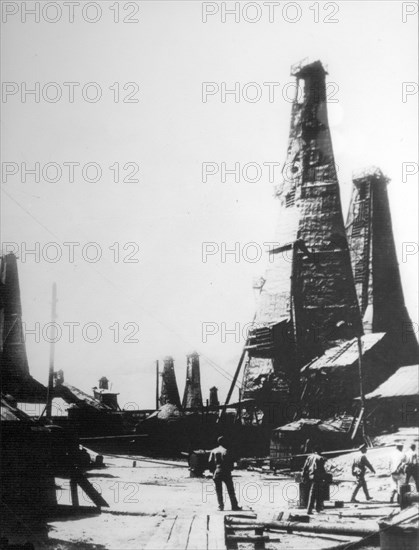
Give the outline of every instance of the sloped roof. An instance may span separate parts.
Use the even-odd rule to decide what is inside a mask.
[[[5,397],[2,394],[1,399],[1,405],[0,409],[1,415],[1,421],[26,421],[30,420],[30,417],[20,410]]]
[[[303,418],[279,427],[274,430],[276,432],[297,432],[303,430],[310,429],[319,430],[325,432],[330,432],[343,433],[348,432],[344,422],[347,417],[343,417],[337,418],[331,418],[323,421],[319,419],[311,418]]]
[[[166,403],[166,404],[162,406],[156,411],[147,417],[146,421],[153,419],[164,420],[166,421],[180,418],[183,414],[176,405],[170,403]]]
[[[307,369],[310,371],[324,369],[333,369],[339,367],[349,366],[355,363],[358,359],[358,351],[357,338],[353,338],[353,339],[341,342],[340,344],[329,349],[320,357],[315,359],[303,368],[303,371]],[[366,334],[361,337],[363,351],[363,355],[369,351],[384,337],[385,333],[372,333]]]
[[[382,398],[401,397],[419,395],[419,365],[412,365],[399,368],[393,375],[372,392],[365,396],[366,399],[371,399],[375,398],[378,399]]]
[[[279,427],[274,430],[278,432],[286,432],[290,431],[292,432],[299,431],[303,429],[308,426],[316,426],[320,424],[322,420],[311,418],[307,418],[305,419],[300,419]]]
[[[66,383],[58,384],[54,389],[54,396],[60,397],[69,403],[73,403],[77,405],[85,404],[98,410],[111,410],[111,408],[102,403],[98,400],[79,389],[71,385]]]
[[[353,418],[345,415],[338,417],[330,418],[326,420],[321,420],[318,418],[301,418],[290,423],[275,429],[274,432],[297,432],[308,429],[320,430],[322,432],[327,432],[346,433],[348,430],[345,424],[348,420]]]

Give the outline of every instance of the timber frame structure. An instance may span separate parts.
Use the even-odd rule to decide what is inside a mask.
[[[278,402],[293,403],[300,402],[300,368],[342,340],[361,335],[363,331],[354,283],[341,205],[340,194],[327,114],[326,77],[327,72],[320,61],[292,67],[292,74],[296,79],[296,93],[292,108],[288,147],[282,182],[277,188],[278,214],[275,248],[270,252],[269,265],[260,293],[254,327],[247,342],[248,360],[245,367],[243,381],[243,398],[255,398],[259,405],[274,423],[280,424],[292,420],[287,414],[283,419],[272,413],[272,406]]]

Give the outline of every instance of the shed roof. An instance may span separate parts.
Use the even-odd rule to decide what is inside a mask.
[[[352,417],[344,416],[331,418],[324,420],[312,418],[303,418],[292,422],[274,429],[273,432],[297,432],[305,430],[318,430],[324,432],[346,433],[348,430],[347,422],[348,418],[352,419]]]
[[[92,407],[98,410],[111,410],[111,408],[106,405],[102,403],[97,399],[87,394],[81,390],[71,385],[66,383],[58,384],[54,389],[54,397],[60,397],[68,403],[72,403],[76,405],[84,405]]]
[[[338,345],[326,350],[324,354],[314,360],[303,368],[303,371],[307,369],[310,371],[324,369],[332,369],[340,367],[350,366],[358,360],[358,353],[357,338],[352,338],[354,339],[343,341]],[[371,333],[363,335],[361,339],[363,351],[363,355],[369,351],[384,337],[385,333],[381,332],[382,333]]]
[[[419,395],[419,365],[411,365],[399,368],[394,374],[372,392],[371,392],[364,397],[367,399],[379,399],[397,397],[403,397]]]
[[[1,421],[25,421],[30,420],[30,417],[16,407],[7,397],[2,395],[1,398],[1,405],[0,409],[1,415]]]

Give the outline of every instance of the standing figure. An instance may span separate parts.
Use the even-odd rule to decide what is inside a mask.
[[[411,477],[413,478],[416,487],[416,491],[419,492],[418,457],[415,444],[412,444],[409,449],[405,454],[406,464],[406,483],[409,483]]]
[[[230,499],[232,510],[241,510],[241,507],[239,507],[235,493],[234,486],[231,473],[234,467],[234,462],[232,454],[227,445],[224,437],[220,436],[217,440],[219,446],[213,449],[210,454],[209,460],[215,467],[213,478],[214,480],[218,503],[218,510],[224,510],[223,491],[222,483],[225,483]]]
[[[351,502],[359,502],[356,500],[356,496],[360,488],[362,488],[366,498],[366,500],[372,500],[369,494],[368,489],[365,478],[366,471],[367,467],[372,473],[375,473],[375,470],[369,461],[366,455],[367,451],[367,446],[363,445],[360,449],[360,453],[355,457],[352,466],[352,475],[354,475],[356,479],[356,485],[351,498]]]
[[[405,456],[402,451],[404,445],[398,444],[390,460],[390,472],[392,479],[392,492],[390,498],[390,503],[394,502],[394,498],[397,494],[397,501],[399,494],[400,486],[402,482],[405,465]]]
[[[304,465],[302,473],[303,480],[310,483],[310,488],[307,512],[307,514],[312,514],[314,506],[319,513],[323,508],[323,482],[324,484],[326,474],[325,469],[325,459],[321,455],[319,447],[315,447],[313,453],[308,456]]]

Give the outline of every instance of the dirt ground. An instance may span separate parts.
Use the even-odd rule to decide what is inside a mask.
[[[106,469],[88,471],[89,480],[109,504],[109,508],[103,508],[100,515],[49,522],[48,533],[41,536],[31,535],[23,530],[12,542],[36,541],[36,547],[51,550],[97,549],[110,550],[138,550],[145,546],[164,518],[177,516],[188,517],[193,515],[218,514],[214,485],[209,473],[207,478],[191,478],[186,462],[174,462],[170,465],[142,457],[105,456]],[[238,499],[244,510],[255,510],[259,522],[276,520],[280,512],[295,507],[299,496],[298,485],[292,477],[237,470],[233,474]],[[388,446],[368,450],[368,456],[377,471],[376,475],[367,475],[367,480],[373,500],[370,505],[377,516],[387,514],[393,510],[387,505],[390,492],[390,482],[388,463],[395,446]],[[330,501],[345,501],[340,520],[347,513],[354,515],[358,506],[361,517],[365,510],[361,505],[348,505],[354,482],[349,469],[354,455],[345,455],[329,461],[329,469],[333,472],[336,483],[331,486]],[[306,549],[330,547],[334,544],[326,539],[313,543],[313,539],[294,539],[293,544],[286,544],[283,537],[280,548]],[[70,504],[69,480],[57,478],[57,497],[60,504]],[[90,499],[79,489],[80,505],[92,505]],[[379,442],[384,445],[394,445],[394,436]],[[377,518],[369,516],[371,524],[376,526]],[[401,435],[405,442],[407,435],[415,437],[415,433]],[[226,512],[229,508],[229,501],[226,497]],[[359,494],[358,498],[363,502],[364,496]],[[313,521],[322,521],[320,516]]]

